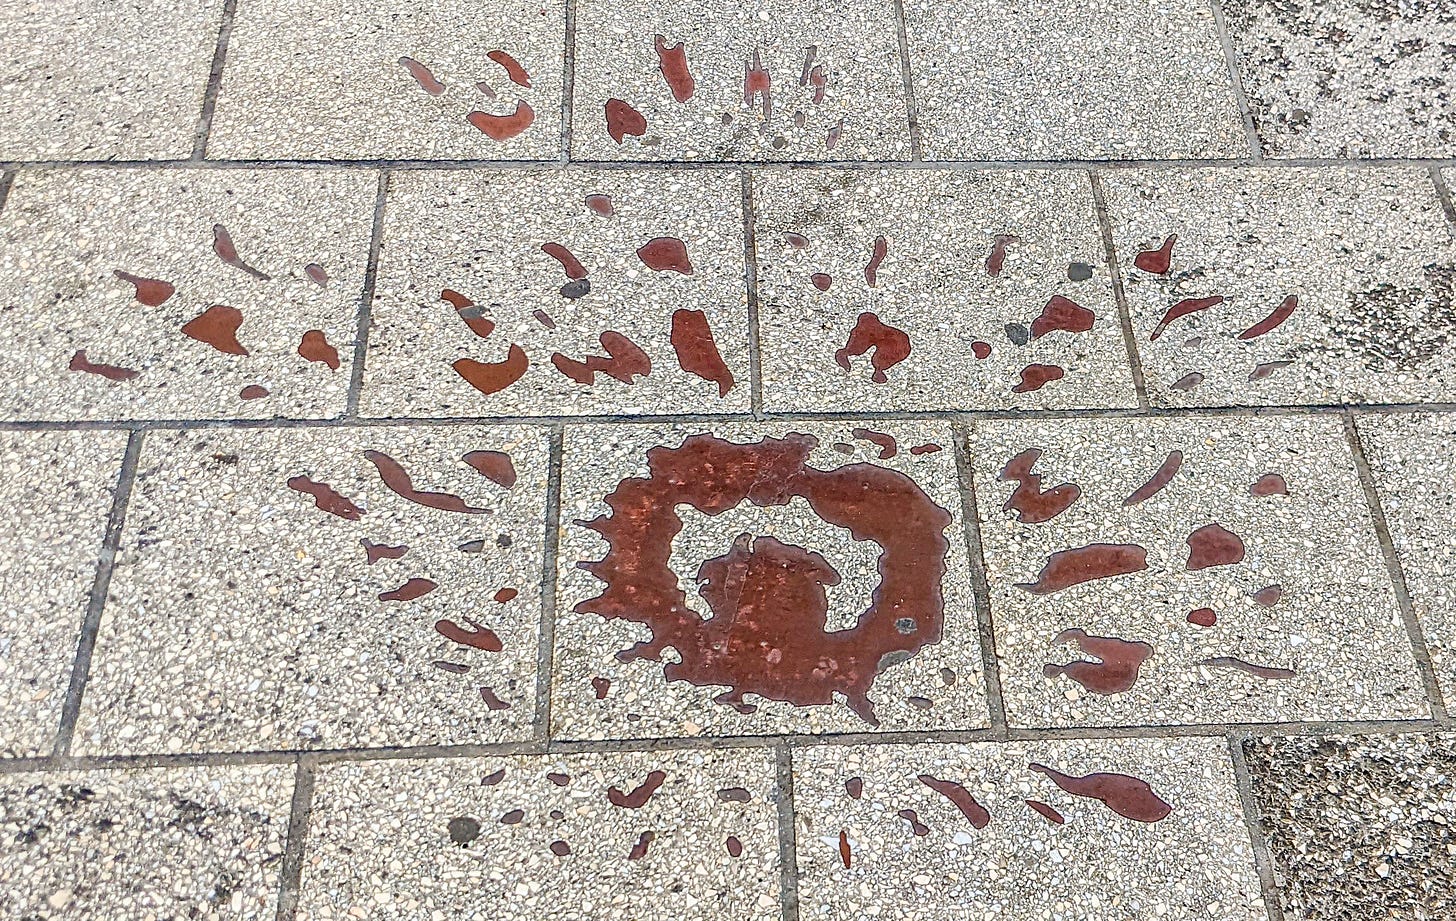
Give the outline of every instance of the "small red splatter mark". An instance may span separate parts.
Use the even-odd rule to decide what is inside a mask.
[[[560,787],[568,785],[571,781],[571,777],[565,773],[555,772],[546,774],[546,778],[554,785]]]
[[[493,599],[497,604],[506,604],[518,597],[519,593],[517,589],[509,587],[505,587],[496,592]]]
[[[337,350],[329,344],[324,333],[319,330],[309,330],[304,333],[297,351],[300,356],[309,361],[326,364],[331,370],[338,370],[341,365]]]
[[[839,855],[843,865],[847,869],[851,867],[852,859],[852,853],[850,844],[848,839],[847,830],[841,829],[839,833],[838,844]]]
[[[898,454],[898,444],[896,439],[891,435],[863,428],[855,428],[852,435],[857,439],[866,440],[880,447],[879,459],[884,460],[890,459]]]
[[[269,391],[265,386],[254,384],[246,386],[241,390],[239,395],[241,400],[250,401],[264,398],[269,395]]]
[[[617,144],[621,144],[626,135],[640,137],[646,134],[647,124],[645,117],[635,108],[621,99],[609,98],[605,104],[606,129],[609,135]]]
[[[1040,801],[1028,799],[1025,803],[1049,822],[1058,825],[1065,824],[1065,819],[1063,815],[1050,805]]]
[[[1274,495],[1288,495],[1288,488],[1285,479],[1279,473],[1265,473],[1249,487],[1250,494],[1256,497],[1266,497]]]
[[[609,692],[611,685],[611,680],[603,677],[594,677],[590,680],[597,700],[602,700],[606,698]]]
[[[1180,471],[1183,458],[1182,451],[1174,450],[1169,452],[1165,459],[1150,479],[1131,494],[1123,502],[1123,507],[1129,507],[1138,505],[1160,492],[1173,478]]]
[[[1028,769],[1047,776],[1063,790],[1074,795],[1099,800],[1115,813],[1133,820],[1148,823],[1161,821],[1171,813],[1172,808],[1158,797],[1147,782],[1132,776],[1114,773],[1096,773],[1075,777],[1063,774],[1041,764],[1033,763]]]
[[[171,298],[175,291],[175,287],[167,281],[138,276],[119,270],[115,270],[114,274],[118,278],[134,286],[135,290],[134,296],[137,301],[148,306],[159,306]]]
[[[398,64],[405,68],[409,74],[417,83],[423,91],[432,96],[437,97],[445,93],[446,87],[438,81],[427,67],[415,59],[406,56],[398,59]]]
[[[1043,668],[1043,675],[1049,679],[1064,675],[1094,693],[1105,696],[1124,692],[1130,689],[1138,679],[1141,665],[1154,653],[1153,647],[1145,642],[1128,641],[1113,637],[1090,636],[1078,628],[1061,631],[1054,641],[1056,645],[1074,640],[1082,651],[1102,660],[1096,663],[1083,660],[1074,661],[1064,665],[1046,664]]]
[[[1271,362],[1258,364],[1249,374],[1247,379],[1251,382],[1262,380],[1272,376],[1275,372],[1291,365],[1294,362],[1285,360]]]
[[[837,145],[842,136],[845,120],[842,116],[838,123],[829,129],[826,136],[826,150],[833,150]]]
[[[506,72],[508,77],[513,83],[526,88],[531,88],[529,75],[513,56],[502,50],[497,49],[487,53],[488,58],[501,66]]]
[[[471,629],[464,628],[448,620],[443,619],[436,622],[435,627],[436,631],[450,641],[473,648],[491,652],[499,652],[503,650],[503,643],[494,631],[468,618],[463,618]]]
[[[569,856],[572,852],[568,843],[562,840],[556,840],[551,843],[550,848],[553,854],[559,857]]]
[[[679,42],[674,46],[669,46],[663,36],[659,34],[654,37],[654,46],[659,59],[659,70],[677,102],[682,103],[688,101],[693,95],[695,88],[695,81],[689,69],[684,42]]]
[[[1201,660],[1198,664],[1211,667],[1235,669],[1265,680],[1288,680],[1296,677],[1298,673],[1294,670],[1251,663],[1238,658],[1225,656]]]
[[[250,266],[241,259],[230,235],[224,225],[216,224],[213,229],[214,239],[213,249],[215,253],[224,263],[242,270],[260,280],[270,280],[270,276]]]
[[[328,484],[312,480],[305,476],[294,476],[287,481],[288,487],[296,491],[310,495],[314,498],[316,507],[323,511],[351,521],[358,521],[363,511]]]
[[[1213,609],[1205,607],[1193,610],[1187,616],[1187,621],[1192,624],[1205,628],[1214,626],[1217,622],[1217,617],[1216,613]]]
[[[1250,340],[1266,334],[1279,326],[1292,315],[1298,305],[1298,297],[1290,294],[1269,316],[1249,327],[1237,336],[1241,340]]]
[[[436,660],[431,662],[432,667],[454,674],[466,674],[471,670],[469,665],[441,660]]]
[[[852,798],[857,800],[862,798],[864,782],[862,778],[858,777],[851,777],[845,783],[846,793]]]
[[[985,262],[985,271],[988,276],[995,277],[999,276],[1003,270],[1009,244],[1021,242],[1021,238],[1014,235],[1003,234],[995,236],[991,250]]]
[[[813,273],[811,276],[811,282],[819,291],[828,291],[832,285],[833,281],[831,276],[825,273]]]
[[[551,316],[542,309],[537,309],[533,311],[533,317],[544,327],[548,329],[555,329],[557,324]]]
[[[822,65],[815,65],[809,73],[809,83],[814,87],[813,102],[817,105],[823,103],[826,97],[827,83],[827,78]]]
[[[366,538],[362,538],[361,543],[366,552],[366,561],[368,565],[372,565],[382,559],[394,560],[404,557],[409,549],[407,545],[393,546],[374,542]]]
[[[381,601],[401,601],[406,602],[414,600],[434,590],[439,586],[431,580],[423,578],[411,578],[403,585],[398,588],[378,595]]]
[[[874,242],[871,257],[865,268],[864,273],[865,280],[870,287],[877,287],[877,274],[887,254],[887,239],[883,236],[878,236]]]
[[[771,101],[771,78],[769,72],[762,66],[759,49],[754,49],[751,63],[745,62],[745,74],[743,84],[744,106],[753,107],[756,96],[762,94],[761,109],[764,122],[771,121],[772,106]]]
[[[495,325],[493,321],[484,316],[483,309],[476,305],[474,301],[457,291],[446,288],[441,291],[441,299],[449,303],[469,329],[482,339],[487,338],[492,334]]]
[[[329,275],[322,265],[315,263],[308,263],[304,269],[305,275],[313,282],[321,287],[327,287],[329,280]]]
[[[1171,385],[1171,389],[1182,391],[1190,391],[1204,382],[1205,376],[1198,372],[1190,372]]]
[[[646,856],[649,846],[655,837],[655,833],[651,831],[644,831],[639,836],[638,840],[631,849],[627,859],[633,861],[641,859]]]
[[[1002,511],[1016,511],[1018,521],[1024,524],[1034,524],[1046,522],[1064,511],[1077,501],[1081,494],[1080,487],[1075,484],[1066,483],[1045,491],[1041,490],[1042,477],[1032,472],[1042,453],[1040,449],[1033,448],[1024,451],[1009,460],[998,475],[998,480],[1003,482],[1013,480],[1017,481],[1017,487],[1003,505]]]
[[[614,215],[615,211],[611,197],[605,194],[590,194],[585,197],[585,203],[589,209],[599,216],[608,217]]]
[[[487,395],[494,394],[517,382],[526,372],[529,366],[529,361],[525,352],[518,345],[512,344],[509,349],[507,359],[497,363],[485,363],[467,359],[458,359],[452,366],[459,376],[476,389]]]
[[[1012,392],[1017,393],[1033,392],[1052,382],[1063,379],[1065,375],[1064,369],[1058,366],[1045,364],[1029,364],[1020,371],[1020,381],[1012,388]]]
[[[466,464],[483,476],[507,489],[511,489],[517,481],[517,473],[509,454],[503,452],[482,450],[467,453],[462,458]]]
[[[984,360],[990,356],[992,352],[992,348],[991,344],[982,340],[976,340],[971,343],[971,349],[974,356],[977,360]]]
[[[585,278],[588,273],[580,261],[564,246],[555,242],[549,242],[541,245],[540,250],[559,262],[563,268],[568,279],[578,279]]]
[[[1157,340],[1171,323],[1178,319],[1191,314],[1205,310],[1223,303],[1225,299],[1221,296],[1209,296],[1211,297],[1182,299],[1168,309],[1150,335],[1150,341]]]
[[[873,371],[871,378],[875,383],[886,383],[888,379],[886,371],[909,356],[911,349],[910,339],[904,331],[883,323],[876,314],[867,311],[860,314],[844,348],[836,351],[835,360],[844,370],[851,370],[850,358],[862,355],[873,349],[875,353],[871,360]]]
[[[702,310],[682,308],[674,312],[671,319],[670,342],[675,351],[680,369],[718,385],[721,398],[734,387],[735,378],[721,356],[705,314]]]
[[[725,847],[729,856],[736,859],[742,856],[743,850],[743,846],[740,840],[735,836],[729,835],[725,842]]]
[[[93,362],[88,359],[85,350],[78,350],[71,358],[68,365],[69,371],[87,373],[101,376],[111,381],[124,381],[136,378],[140,372],[130,369],[114,365]]]
[[[1167,237],[1160,247],[1142,251],[1134,258],[1134,266],[1146,272],[1159,275],[1168,273],[1171,267],[1172,252],[1177,240],[1177,234]]]
[[[1060,295],[1054,295],[1050,299],[1039,316],[1030,325],[1030,338],[1034,340],[1050,332],[1059,330],[1074,334],[1089,331],[1095,322],[1095,313]]]
[[[534,122],[535,114],[531,106],[523,100],[516,103],[514,111],[508,115],[494,115],[477,110],[467,114],[467,121],[488,137],[499,142],[508,140],[521,134]]]
[[[598,340],[607,353],[607,357],[588,356],[581,362],[554,352],[550,361],[564,375],[578,383],[590,386],[594,384],[596,372],[601,372],[625,384],[633,384],[635,376],[647,377],[651,370],[651,359],[634,343],[624,335],[611,330],[601,333]]]
[[[482,778],[481,782],[483,786],[494,786],[499,784],[504,778],[506,774],[506,769],[502,768]]]
[[[655,271],[674,271],[684,275],[693,275],[693,268],[683,241],[673,237],[658,237],[651,240],[636,250],[637,256],[647,267]]]
[[[909,449],[909,453],[916,456],[920,455],[936,453],[943,449],[940,445],[932,443],[927,443],[914,446]]]
[[[740,787],[733,787],[718,790],[718,797],[721,801],[728,802],[749,803],[752,799],[751,794],[747,789]]]
[[[784,237],[787,244],[792,248],[798,250],[803,250],[807,248],[809,243],[807,237],[801,234],[793,232],[785,232]]]
[[[991,818],[990,814],[972,795],[963,785],[950,781],[939,779],[927,774],[921,774],[917,777],[922,783],[949,799],[977,830],[984,828],[990,823]]]
[[[238,309],[223,305],[214,305],[181,327],[181,331],[184,335],[209,345],[224,353],[245,356],[250,353],[238,341],[236,335],[243,321],[243,315]]]
[[[1016,586],[1034,594],[1048,594],[1090,581],[1135,573],[1146,569],[1146,549],[1136,544],[1093,543],[1083,547],[1055,552],[1051,555],[1034,583],[1021,583]]]
[[[385,486],[408,501],[430,508],[448,512],[471,514],[486,514],[488,510],[469,506],[459,497],[449,493],[421,491],[414,489],[411,478],[402,466],[387,454],[373,450],[365,450],[364,455],[377,469]]]
[[[1245,558],[1245,547],[1239,536],[1215,523],[1210,523],[1192,532],[1186,540],[1190,550],[1187,566],[1189,572],[1217,566],[1236,564]]]
[[[523,810],[517,809],[506,812],[499,820],[501,824],[510,825],[518,824],[523,821],[525,814]]]
[[[483,81],[475,83],[475,88],[487,98],[493,100],[497,98],[497,94],[489,84]]]
[[[915,810],[907,809],[902,809],[896,814],[901,818],[909,822],[913,834],[918,837],[923,837],[929,834],[930,828],[920,821]]]
[[[1251,597],[1258,604],[1265,607],[1271,607],[1275,605],[1282,599],[1283,593],[1282,585],[1276,584],[1271,584],[1252,593]]]
[[[609,789],[607,795],[608,800],[612,805],[623,808],[636,809],[641,808],[661,786],[666,778],[666,774],[658,769],[649,773],[643,783],[629,793],[625,793],[619,788],[614,786]]]

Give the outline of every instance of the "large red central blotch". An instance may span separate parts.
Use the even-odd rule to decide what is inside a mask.
[[[945,605],[941,588],[949,545],[943,533],[952,518],[903,473],[870,464],[853,464],[826,471],[805,465],[816,440],[798,433],[745,446],[704,434],[691,436],[678,448],[657,447],[648,452],[649,477],[624,479],[606,500],[613,513],[582,524],[602,534],[610,548],[603,560],[579,564],[607,584],[600,596],[578,604],[575,610],[645,624],[653,638],[618,654],[621,659],[660,659],[664,649],[673,646],[681,660],[663,667],[667,679],[730,688],[716,700],[741,708],[746,693],[805,706],[831,703],[834,691],[844,694],[851,709],[872,725],[877,723],[868,694],[877,675],[940,640]],[[837,584],[840,576],[820,554],[767,537],[739,536],[726,554],[700,564],[699,591],[713,613],[706,618],[690,608],[669,563],[673,540],[684,527],[675,507],[686,504],[709,516],[720,515],[746,501],[760,507],[783,506],[800,496],[823,521],[849,530],[854,539],[879,544],[879,579],[870,605],[847,630],[826,631],[828,604],[824,586]]]

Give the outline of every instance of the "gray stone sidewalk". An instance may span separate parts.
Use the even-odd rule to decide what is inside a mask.
[[[1436,0],[990,0],[609,4],[594,0],[0,0],[0,521],[0,916],[33,921],[418,919],[1308,921],[1456,916],[1456,447],[1456,10]]]

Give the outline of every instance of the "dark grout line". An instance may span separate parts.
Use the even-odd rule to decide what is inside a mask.
[[[1069,420],[1174,419],[1356,416],[1382,414],[1410,414],[1435,415],[1456,414],[1456,403],[1336,405],[1332,404],[1124,408],[1081,408],[1050,410],[982,409],[792,412],[766,412],[756,416],[750,412],[571,415],[498,415],[418,417],[338,417],[325,419],[91,420],[57,421],[35,420],[0,421],[0,431],[110,431],[349,428],[353,427],[523,425],[591,425],[614,424],[657,425],[690,424],[719,425],[739,422],[794,423],[921,420],[955,422],[995,421],[1027,422]]]
[[[0,173],[0,214],[3,214],[4,208],[9,196],[10,191],[17,173],[13,170],[7,170]]]
[[[383,228],[387,194],[391,174],[387,169],[379,172],[371,235],[367,258],[365,276],[358,303],[356,331],[344,419],[351,420],[357,417],[363,383],[374,296],[383,243]]]
[[[959,479],[964,538],[967,549],[982,658],[982,666],[991,730],[999,738],[1005,738],[1007,725],[1001,684],[994,626],[989,597],[990,593],[979,527],[979,511],[973,470],[969,456],[969,433],[964,426],[953,426],[955,461]]]
[[[104,539],[99,554],[96,574],[77,641],[76,651],[53,751],[53,758],[63,758],[69,754],[87,682],[91,663],[125,522],[127,508],[136,476],[144,434],[135,430],[130,435],[125,449],[109,515]]]
[[[563,64],[561,118],[561,145],[560,162],[564,164],[569,163],[574,127],[574,91],[576,28],[576,0],[566,0],[565,7]]]
[[[778,833],[780,865],[780,896],[782,921],[799,921],[798,880],[792,754],[792,748],[784,743],[775,747],[776,763]]]
[[[1451,232],[1456,236],[1456,199],[1444,177],[1441,168],[1437,166],[1430,166],[1429,171],[1439,199],[1448,220],[1451,225]],[[0,199],[0,206],[3,206],[3,199]]]
[[[1269,921],[1285,921],[1280,905],[1279,894],[1272,857],[1253,794],[1252,779],[1242,747],[1246,734],[1230,733],[1227,738],[1229,753],[1233,766],[1239,798],[1254,857],[1262,894]]]
[[[754,419],[763,419],[762,381],[757,270],[756,220],[752,174],[746,169],[740,172],[741,202],[744,239],[745,279],[747,302],[748,343],[752,414]]]
[[[563,461],[563,440],[564,426],[555,426],[550,434],[549,467],[546,497],[545,532],[543,546],[543,573],[541,583],[541,615],[538,640],[534,730],[536,739],[544,744],[550,737],[552,681],[554,670],[555,617],[556,608],[557,558],[561,511],[561,485]]]
[[[1401,617],[1411,644],[1413,657],[1420,675],[1433,717],[1439,722],[1447,722],[1448,718],[1442,694],[1420,623],[1414,611],[1402,565],[1397,554],[1370,466],[1353,415],[1346,413],[1343,417],[1346,437],[1365,495],[1370,515],[1395,593]]]
[[[295,918],[301,889],[302,873],[318,763],[311,755],[299,756],[296,767],[295,783],[291,804],[285,851],[280,876],[279,897],[275,921],[291,921]]]
[[[905,98],[907,121],[910,138],[912,160],[919,161],[923,158],[922,134],[918,116],[918,108],[915,101],[912,72],[908,44],[908,29],[903,0],[893,0],[901,67],[902,90]]]
[[[1258,133],[1251,106],[1239,71],[1237,54],[1222,6],[1221,0],[1209,0],[1212,10],[1218,35],[1223,48],[1231,86],[1240,112],[1251,151],[1251,162],[1256,165],[1263,165],[1264,159],[1263,145]]]
[[[828,169],[876,171],[888,169],[911,169],[955,171],[1060,170],[1183,170],[1209,168],[1244,169],[1371,169],[1456,167],[1456,158],[1291,158],[1263,159],[1255,166],[1245,158],[1062,160],[807,160],[790,162],[754,160],[691,161],[651,160],[573,160],[564,164],[558,159],[510,160],[451,159],[447,160],[379,159],[346,160],[228,160],[222,159],[0,161],[0,170],[46,170],[84,168],[128,170],[163,169],[209,169],[428,170],[554,170],[715,171],[749,169],[786,171]]]
[[[1076,740],[1158,739],[1224,737],[1233,732],[1274,736],[1357,736],[1439,732],[1446,728],[1430,719],[1340,721],[1043,728],[1009,728],[1001,739],[990,729],[834,733],[818,735],[796,734],[679,737],[595,740],[522,740],[456,745],[426,745],[349,749],[301,749],[163,754],[99,755],[0,759],[0,775],[37,772],[124,770],[292,763],[305,755],[320,765],[344,762],[519,757],[578,754],[601,755],[629,752],[678,752],[799,747],[908,746],[926,744],[966,744]]]
[[[218,37],[205,89],[203,103],[195,134],[191,161],[201,162],[205,159],[229,45],[237,8],[238,0],[225,0],[218,32]]]
[[[1096,214],[1104,245],[1104,255],[1109,271],[1134,387],[1140,410],[1146,412],[1150,408],[1142,362],[1125,290],[1121,267],[1117,253],[1105,189],[1100,176],[1096,171],[1088,171]]]

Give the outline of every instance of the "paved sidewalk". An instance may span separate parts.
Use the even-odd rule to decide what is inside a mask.
[[[607,3],[602,0],[0,0],[0,510],[0,916],[28,921],[479,919],[654,921],[1352,921],[1456,917],[1456,151],[1456,12],[1443,0],[896,0]]]

